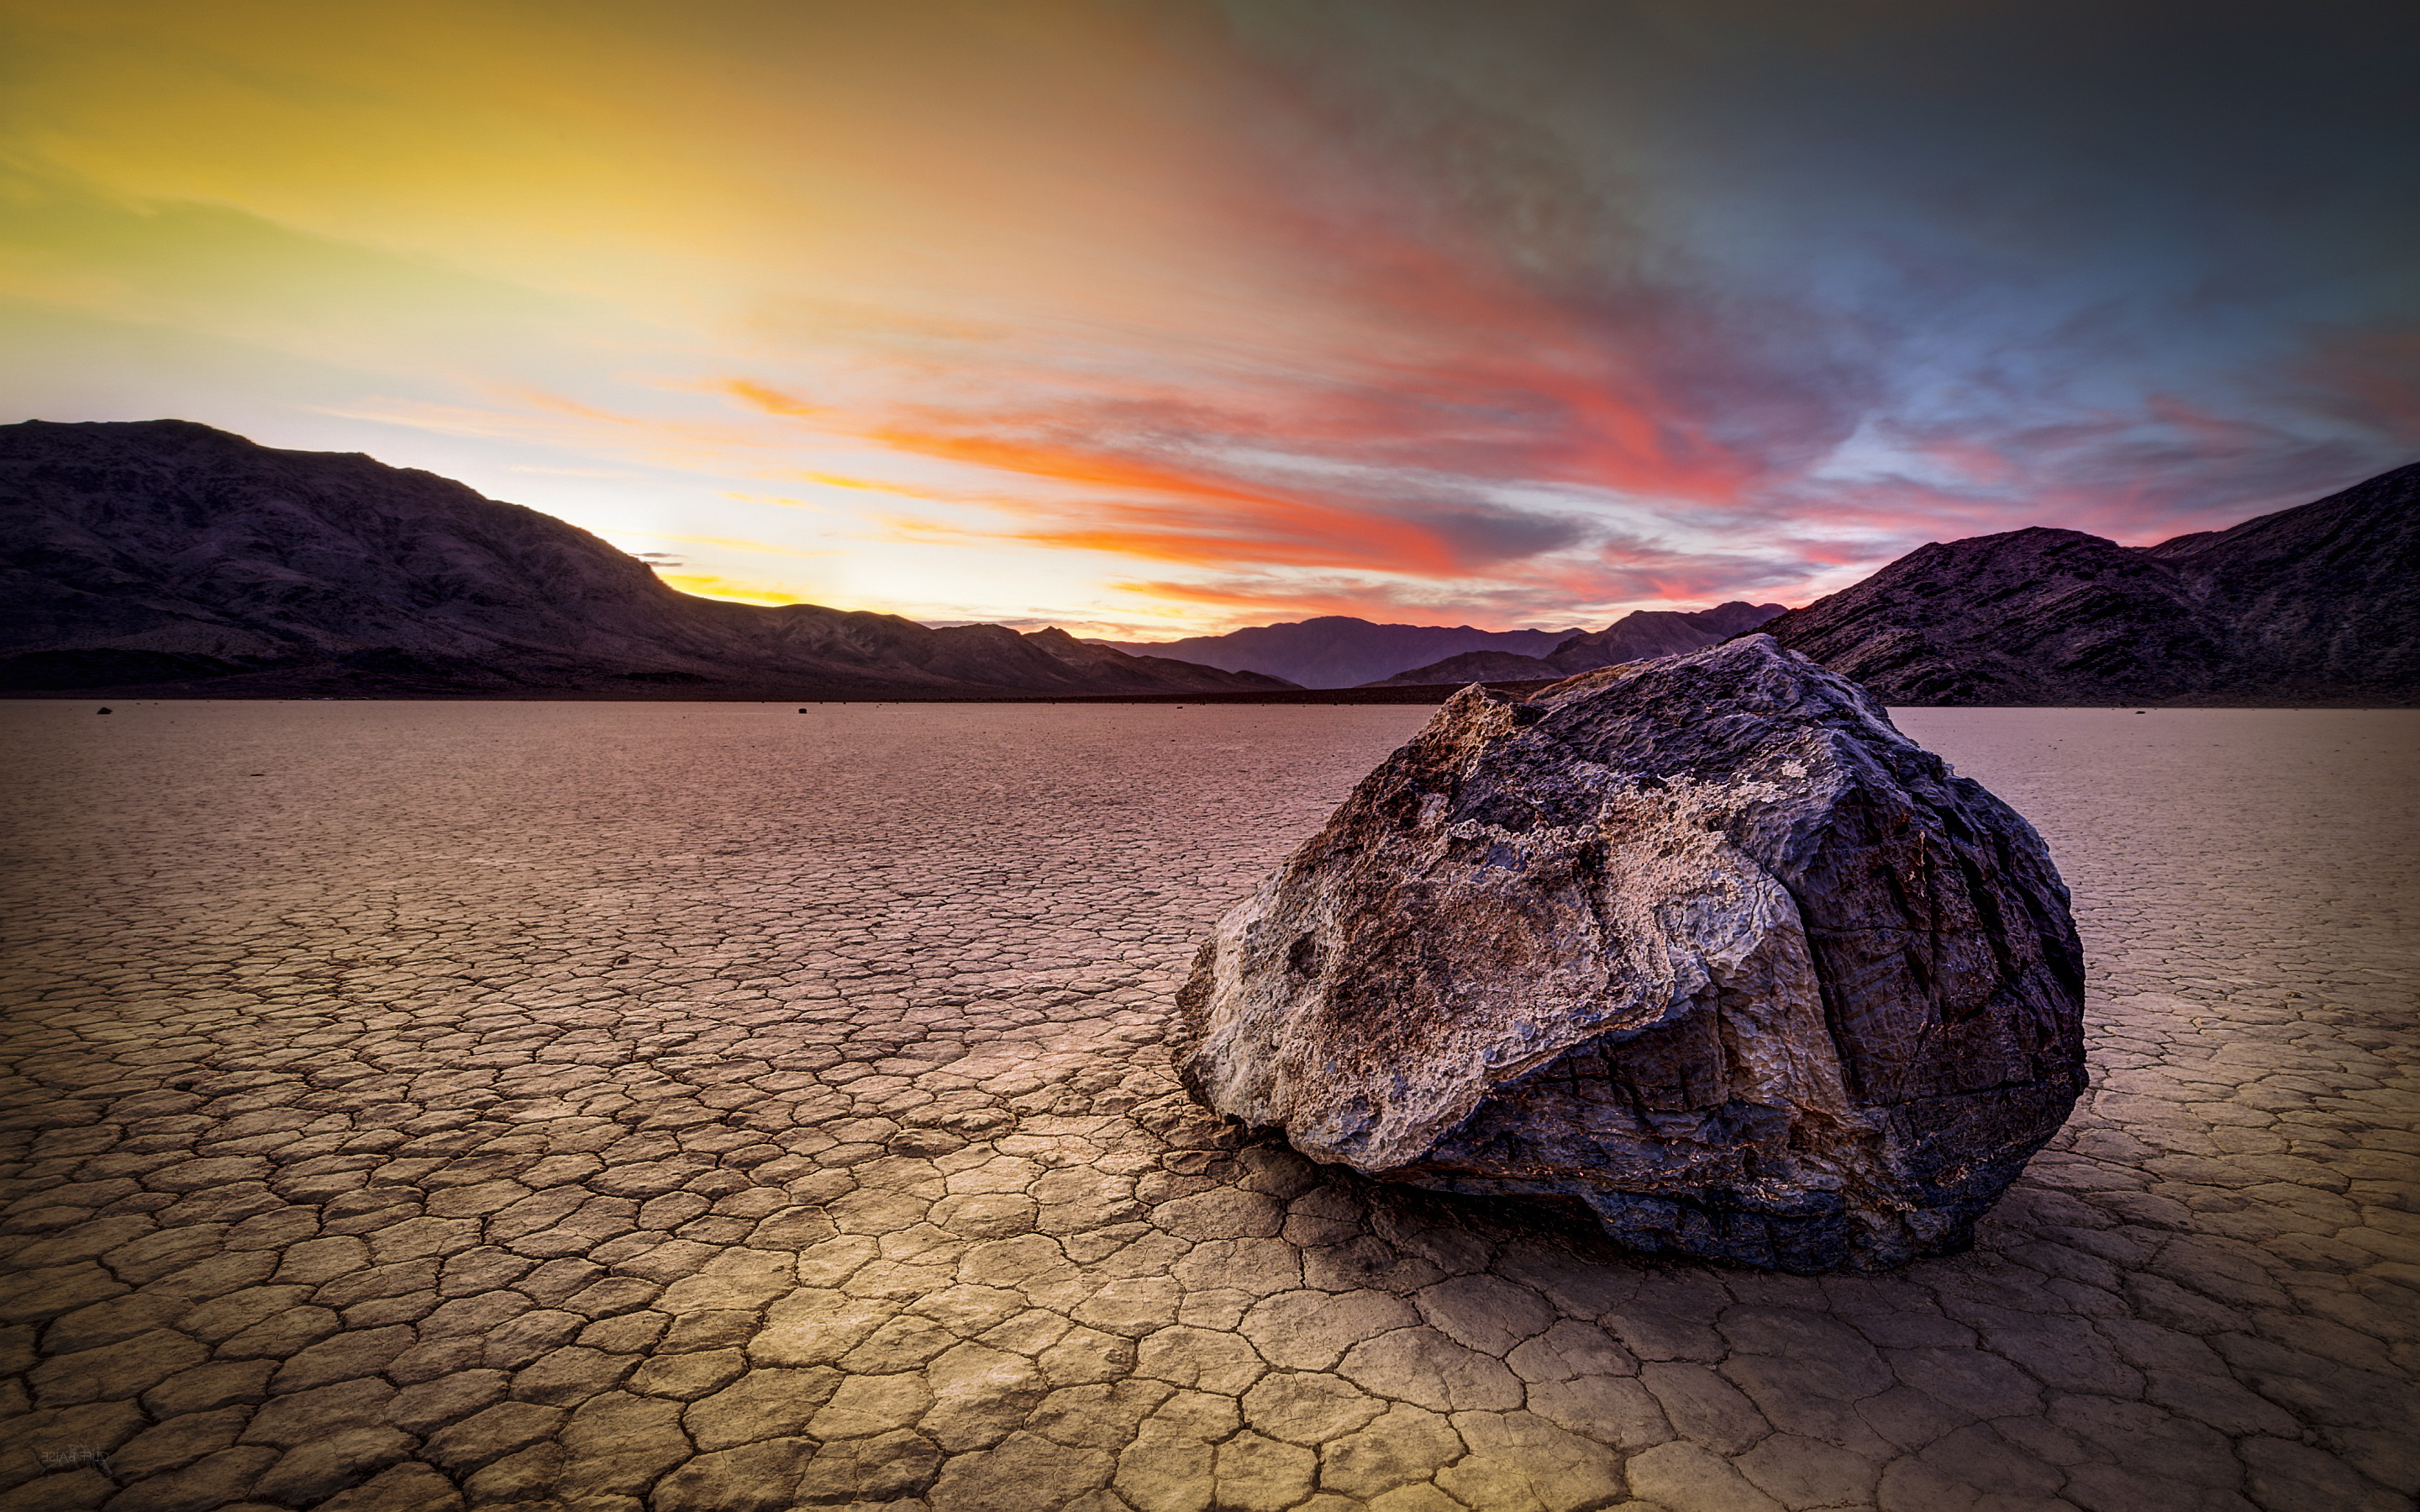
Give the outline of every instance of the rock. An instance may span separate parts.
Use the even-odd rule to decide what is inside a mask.
[[[1965,1248],[1975,1223],[2064,1119],[2082,1088],[2081,955],[2063,885],[2035,831],[2009,807],[1900,735],[1860,687],[1758,635],[1703,651],[1575,677],[1516,702],[1470,687],[1359,786],[1320,832],[1215,927],[1179,999],[1178,1072],[1198,1101],[1249,1124],[1278,1129],[1311,1158],[1451,1193],[1546,1197],[1581,1205],[1626,1245],[1794,1272],[1876,1268]]]

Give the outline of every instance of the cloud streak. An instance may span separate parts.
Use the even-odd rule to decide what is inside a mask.
[[[1893,0],[924,0],[875,7],[448,1],[388,10],[36,0],[23,20],[17,109],[0,148],[17,224],[0,263],[13,319],[84,412],[185,413],[285,443],[370,447],[605,530],[706,543],[693,578],[931,617],[1129,625],[1172,634],[1315,610],[1559,625],[1652,604],[1805,597],[1925,541],[2047,522],[2143,542],[2273,509],[2407,459],[2420,446],[2420,19],[2370,0],[1940,7]]]

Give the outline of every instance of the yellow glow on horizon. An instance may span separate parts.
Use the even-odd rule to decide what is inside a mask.
[[[738,581],[719,576],[659,570],[657,576],[661,581],[682,593],[693,596],[768,607],[783,607],[812,602],[807,598],[777,585]]]

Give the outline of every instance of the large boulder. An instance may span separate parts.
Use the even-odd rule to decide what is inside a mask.
[[[1796,1272],[1875,1268],[1964,1248],[1977,1220],[2063,1120],[2082,1088],[2081,954],[2063,884],[2036,832],[2007,805],[1901,735],[1863,689],[1758,634],[1700,652],[1576,676],[1518,702],[1468,687],[1357,788],[1320,832],[1213,930],[1179,998],[1179,1073],[1209,1108],[1283,1134],[1311,1158],[1448,1192],[1576,1200],[1627,1245]]]

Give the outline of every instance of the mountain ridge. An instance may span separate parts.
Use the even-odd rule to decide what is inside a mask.
[[[1264,669],[1228,668],[1129,652],[1052,628],[1025,633],[991,624],[933,628],[896,616],[808,605],[765,608],[680,594],[641,562],[574,526],[438,476],[349,454],[279,451],[188,421],[0,424],[0,691],[229,697],[1218,697],[1308,693]],[[1734,601],[1709,611],[1639,610],[1595,633],[1387,625],[1334,615],[1147,649],[1221,641],[1235,657],[1288,642],[1308,658],[1386,655],[1406,636],[1481,640],[1483,645],[1357,685],[1374,697],[1477,682],[1530,685],[1760,630],[1903,705],[2420,702],[2420,463],[2298,506],[2140,548],[2049,526],[1922,546],[1849,588],[1794,610]],[[1556,637],[1544,656],[1502,650]]]
[[[1198,636],[1164,643],[1097,640],[1093,642],[1136,655],[1173,656],[1233,671],[1251,671],[1287,678],[1311,689],[1363,686],[1419,661],[1472,651],[1544,655],[1580,630],[1483,631],[1468,625],[1435,626],[1375,623],[1351,616],[1331,615],[1238,629],[1215,636]]]
[[[1751,629],[1787,611],[1782,604],[1754,605],[1736,600],[1699,611],[1635,610],[1602,630],[1572,635],[1543,658],[1485,652],[1470,653],[1408,670],[1362,686],[1384,687],[1560,678],[1626,662],[1697,651]]]
[[[19,691],[177,686],[225,696],[526,695],[548,690],[648,695],[676,688],[790,692],[913,689],[930,693],[1254,691],[1290,688],[1283,680],[1092,646],[1054,628],[1024,634],[989,624],[934,629],[896,616],[805,605],[768,608],[683,595],[637,560],[553,516],[486,498],[456,481],[351,454],[280,451],[190,421],[28,423],[0,430],[0,682]]]
[[[1761,631],[1895,702],[1950,705],[2062,705],[2143,702],[2324,702],[2420,701],[2420,463],[2388,471],[2309,503],[2136,548],[2077,531],[2040,527],[1920,547],[1856,584],[1768,622]]]

